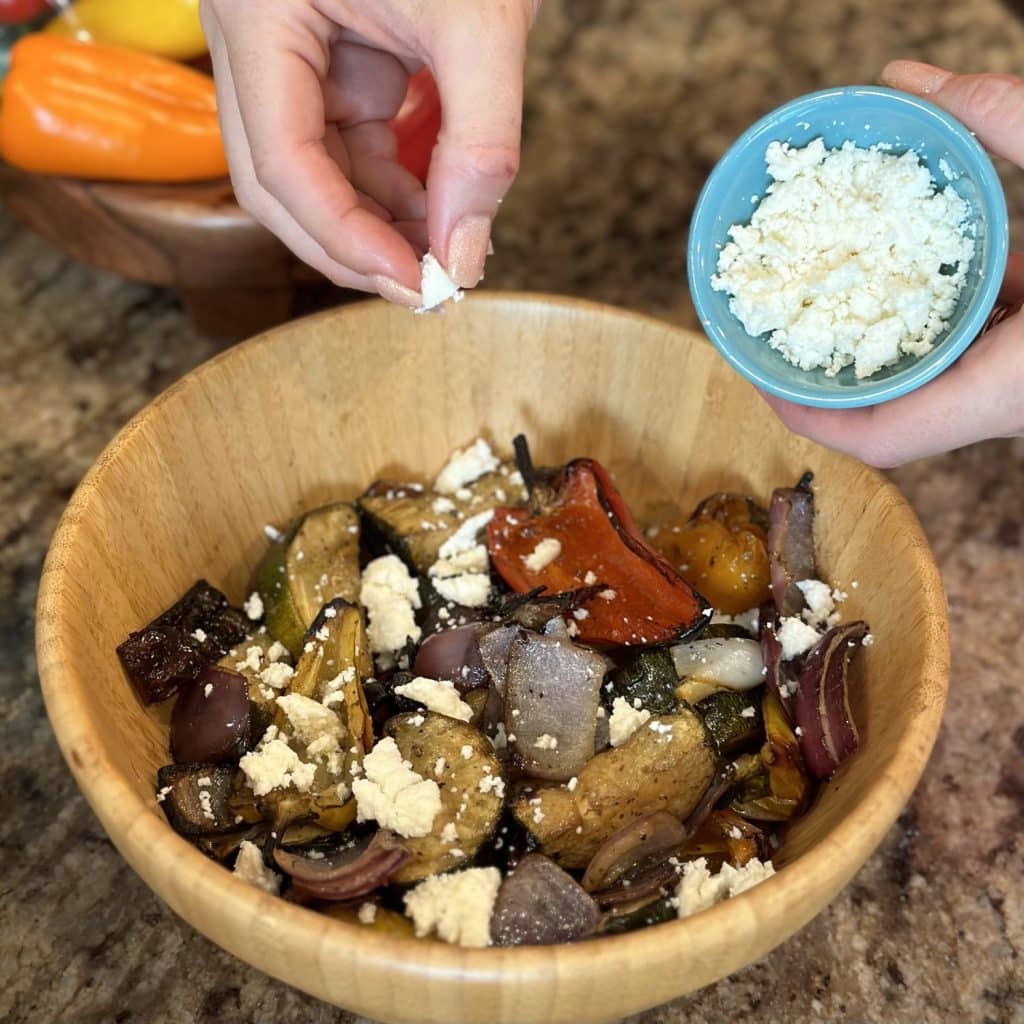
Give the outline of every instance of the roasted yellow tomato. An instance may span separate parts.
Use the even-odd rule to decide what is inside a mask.
[[[717,493],[704,500],[684,524],[658,527],[651,539],[653,545],[677,567],[684,578],[717,610],[727,614],[737,614],[762,604],[769,596],[769,565],[766,545],[767,515],[752,499],[741,495]]]

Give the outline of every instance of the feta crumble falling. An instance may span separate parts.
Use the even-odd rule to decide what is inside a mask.
[[[432,253],[428,252],[421,261],[421,283],[420,290],[422,305],[415,309],[415,313],[422,313],[435,309],[450,300],[458,302],[463,298],[463,293],[453,282],[444,268]]]
[[[803,371],[821,367],[829,377],[852,363],[857,379],[866,378],[907,354],[919,356],[930,351],[955,310],[976,245],[969,233],[969,205],[950,187],[938,190],[927,168],[913,150],[898,156],[879,147],[859,148],[850,141],[829,151],[820,137],[799,150],[775,141],[766,148],[766,163],[772,182],[747,225],[737,223],[729,229],[730,240],[722,249],[711,287],[730,295],[730,308],[750,336],[768,335],[766,342]]]

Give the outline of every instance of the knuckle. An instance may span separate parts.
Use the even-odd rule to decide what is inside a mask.
[[[976,116],[984,120],[1001,117],[1017,108],[1024,93],[1024,82],[1017,77],[1005,74],[985,74],[968,78],[964,84],[964,103]]]
[[[520,158],[519,147],[508,144],[478,144],[466,148],[464,156],[464,164],[466,171],[475,177],[510,183],[518,173]]]

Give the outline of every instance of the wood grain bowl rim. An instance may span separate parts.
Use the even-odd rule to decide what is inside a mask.
[[[469,949],[382,935],[285,902],[236,879],[177,834],[111,765],[82,680],[64,656],[64,626],[76,613],[64,572],[65,554],[76,546],[79,527],[103,489],[106,472],[145,424],[210,371],[245,350],[277,342],[274,329],[227,350],[193,370],[145,406],[111,440],[76,489],[56,528],[43,568],[37,605],[36,647],[43,695],[56,739],[78,785],[117,848],[149,886],[179,915],[222,947],[266,972],[331,1001],[321,963],[342,957],[368,980],[343,1001],[347,1009],[371,1015],[380,1008],[371,991],[373,980],[385,977],[418,983],[441,980],[482,992],[496,988],[535,986],[538,1000],[546,989],[583,986],[602,971],[621,972],[627,956],[632,964],[663,967],[644,997],[622,997],[621,1005],[580,1008],[580,1019],[613,1019],[699,988],[765,955],[819,913],[871,855],[906,804],[926,765],[941,722],[949,679],[948,615],[941,580],[917,516],[895,486],[873,470],[868,471],[908,540],[922,596],[924,630],[930,633],[917,687],[935,696],[918,711],[899,740],[889,768],[875,778],[844,818],[809,850],[767,882],[698,916],[592,942],[554,947]],[[583,312],[677,332],[684,341],[694,335],[650,316],[589,301],[530,293],[468,294],[467,303],[510,312],[527,305]],[[367,315],[380,300],[325,311],[298,323]],[[296,982],[289,957],[307,955],[320,961],[321,969]],[[250,927],[254,944],[230,941],[227,920]],[[194,920],[196,901],[217,905],[215,919]],[[691,977],[673,976],[670,967],[689,962]],[[713,967],[701,969],[701,957],[688,950],[708,950]],[[563,1013],[548,1017],[542,1007],[532,1019],[574,1019]],[[288,951],[288,957],[273,956],[277,945]],[[740,957],[729,957],[729,947],[743,949]]]

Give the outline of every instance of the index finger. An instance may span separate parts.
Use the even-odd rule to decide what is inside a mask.
[[[330,258],[364,275],[383,275],[419,291],[419,265],[411,246],[394,228],[360,206],[358,194],[329,153],[325,144],[325,114],[320,72],[326,73],[330,50],[313,37],[293,39],[291,47],[279,46],[246,50],[228,36],[228,56],[257,181],[280,202],[302,228],[321,245]],[[251,37],[253,26],[244,35]]]

